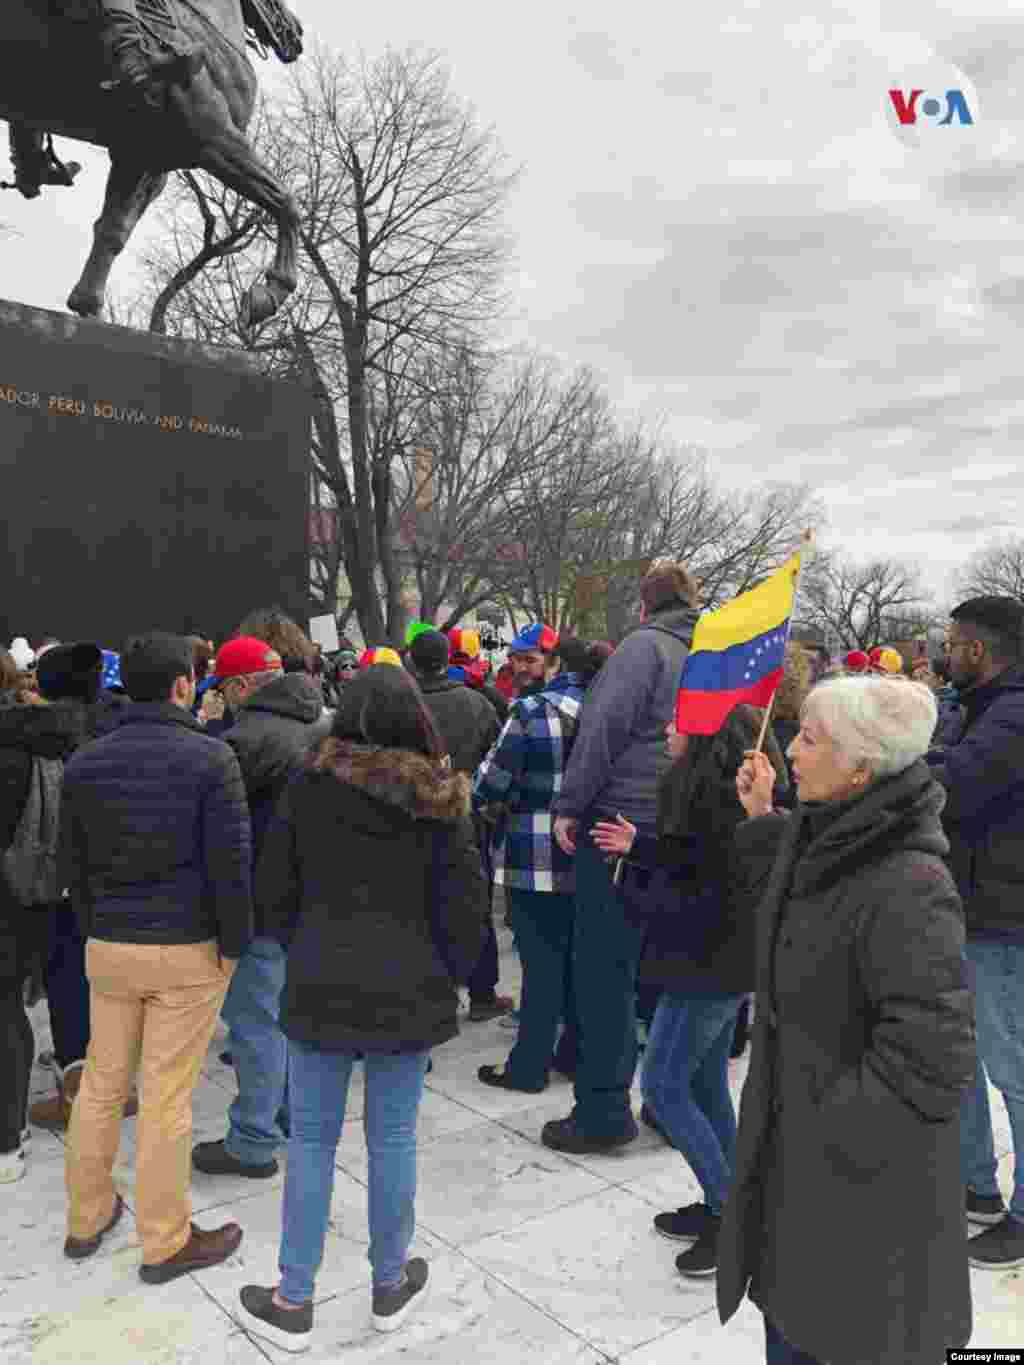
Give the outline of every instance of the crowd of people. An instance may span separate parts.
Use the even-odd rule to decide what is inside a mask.
[[[583,1155],[627,1148],[640,1133],[630,1094],[640,1059],[641,1114],[693,1171],[703,1199],[656,1215],[652,1230],[679,1245],[678,1273],[715,1279],[723,1323],[747,1296],[762,1311],[771,1365],[931,1365],[973,1332],[969,1271],[1024,1265],[1024,1168],[1018,1167],[1008,1207],[998,1184],[988,1082],[1004,1097],[1015,1153],[1024,1147],[1024,608],[1010,598],[975,597],[953,611],[941,659],[912,661],[887,646],[839,657],[791,641],[770,714],[738,704],[713,736],[676,729],[679,682],[702,608],[699,583],[682,564],[656,563],[639,583],[640,624],[613,648],[534,623],[519,631],[493,684],[477,632],[413,623],[403,643],[323,654],[276,608],[252,612],[225,643],[153,631],[112,652],[93,642],[15,639],[0,667],[0,1184],[24,1175],[32,1126],[66,1131],[67,1258],[92,1257],[125,1210],[113,1178],[123,1118],[138,1114],[136,1215],[146,1284],[216,1266],[238,1250],[243,1228],[192,1223],[192,1173],[270,1179],[287,1144],[278,1283],[242,1289],[237,1314],[247,1332],[292,1352],[309,1348],[340,1136],[354,1066],[365,1067],[372,1323],[394,1331],[423,1297],[430,1266],[409,1254],[415,1223],[417,1113],[433,1053],[468,1023],[500,1018],[516,1028],[508,1056],[478,1069],[479,1084],[536,1095],[557,1071],[572,1078],[575,1106],[537,1135],[552,1150]],[[220,1016],[238,1085],[221,1139],[192,1146],[191,1098]],[[29,1107],[34,1038],[25,1003],[48,998],[58,1091]],[[500,993],[493,888],[500,886],[523,973],[520,1001]],[[737,1118],[728,1068],[750,1031],[753,1045]]]

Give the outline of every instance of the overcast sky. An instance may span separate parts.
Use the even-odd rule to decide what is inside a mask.
[[[958,0],[946,5],[877,6],[865,0],[813,7],[790,0],[683,7],[656,0],[523,1],[507,6],[399,0],[369,6],[293,0],[310,36],[351,53],[416,42],[447,55],[455,90],[474,105],[524,173],[509,210],[517,247],[514,333],[564,360],[596,367],[624,412],[661,422],[674,439],[706,445],[722,478],[737,484],[776,478],[807,480],[821,492],[831,520],[823,540],[863,557],[890,553],[919,561],[928,583],[945,598],[949,574],[974,547],[1020,526],[1024,477],[1019,438],[1024,429],[1024,223],[1020,139],[1024,67],[1024,21],[1009,21],[1010,5]],[[7,194],[0,215],[20,233],[3,241],[4,292],[31,304],[60,308],[80,269],[102,195],[105,155],[64,142],[61,149],[87,164],[75,190],[51,190],[32,204]],[[886,113],[889,87],[966,89],[975,124],[897,136]],[[115,269],[115,292],[129,293],[142,228]]]

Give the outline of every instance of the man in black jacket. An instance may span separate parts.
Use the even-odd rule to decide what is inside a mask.
[[[500,726],[495,708],[483,694],[448,676],[449,642],[441,632],[431,630],[419,634],[410,647],[409,656],[426,703],[446,744],[453,770],[472,776],[498,737]]]
[[[231,1174],[259,1179],[273,1177],[279,1170],[274,1151],[287,1137],[287,1045],[279,1026],[280,995],[285,981],[285,953],[280,944],[265,934],[263,924],[257,919],[253,937],[236,970],[221,1013],[230,1030],[230,1054],[238,1080],[238,1093],[229,1110],[229,1130],[225,1139],[198,1144],[193,1153],[193,1165],[204,1174]],[[252,821],[253,868],[257,862],[276,803],[313,743],[326,735],[330,724],[315,680],[305,671],[284,672],[282,657],[264,641],[249,636],[229,640],[218,653],[213,670],[218,686],[237,719],[223,737],[239,759]]]
[[[68,1134],[66,1173],[69,1209],[65,1256],[78,1261],[93,1254],[124,1212],[111,1176],[119,1145],[121,1111],[137,1066],[141,1074],[141,1109],[138,1130],[136,1218],[143,1251],[142,1280],[158,1284],[226,1260],[238,1247],[243,1232],[235,1223],[207,1232],[192,1226],[189,1184],[192,1096],[235,965],[249,944],[252,924],[250,823],[238,761],[227,745],[204,735],[190,713],[195,691],[191,646],[183,637],[155,634],[130,641],[122,658],[122,679],[133,702],[118,729],[80,750],[66,766],[61,821],[62,865],[87,946],[92,1035]]]
[[[501,723],[493,705],[483,693],[449,675],[450,641],[443,633],[431,629],[417,635],[410,646],[409,659],[427,705],[447,746],[453,770],[472,776],[498,737]],[[499,977],[499,954],[493,914],[489,914],[484,948],[468,983],[470,998],[470,1022],[483,1022],[508,1014],[515,1006],[514,998],[497,993]],[[493,906],[493,876],[485,855],[488,843],[485,827],[476,819],[475,826],[489,892],[489,903]]]
[[[989,1229],[969,1242],[970,1263],[978,1268],[1001,1269],[1024,1265],[1024,605],[1010,597],[974,597],[953,610],[947,642],[950,675],[965,713],[958,742],[928,755],[935,776],[949,794],[942,819],[951,844],[951,864],[965,908],[968,956],[975,973],[978,1065],[974,1088],[967,1093],[962,1116],[963,1164],[969,1222]],[[1014,1192],[1007,1212],[998,1186],[986,1074],[1006,1102],[1016,1156]]]

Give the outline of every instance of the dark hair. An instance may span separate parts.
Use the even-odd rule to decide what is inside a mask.
[[[574,636],[562,635],[554,654],[560,658],[563,670],[581,676],[588,686],[614,652],[614,647],[607,641],[586,641]]]
[[[272,606],[251,611],[240,624],[236,632],[237,637],[249,636],[261,640],[275,650],[281,656],[284,672],[310,671],[315,651],[311,642],[301,627],[278,606]]]
[[[448,668],[450,656],[450,647],[448,639],[443,633],[435,630],[427,630],[418,634],[406,652],[414,667],[419,671],[427,675],[442,673]]]
[[[194,678],[193,648],[189,638],[162,632],[153,632],[146,635],[134,637],[127,642],[121,655],[121,676],[126,691],[133,702],[164,702],[169,700],[171,691],[177,679],[183,677]]]
[[[643,578],[640,585],[640,598],[648,613],[652,614],[671,607],[681,605],[697,607],[700,601],[700,583],[684,564],[666,561],[652,566]]]
[[[404,749],[437,760],[443,757],[447,750],[431,714],[414,679],[404,670],[387,664],[371,666],[359,674],[344,690],[335,715],[331,733],[334,738],[382,747]]]
[[[198,635],[187,637],[192,649],[194,673],[196,684],[202,682],[206,677],[215,656],[215,651],[208,640]]]
[[[1003,596],[980,596],[962,603],[951,612],[951,619],[971,630],[978,640],[986,645],[993,659],[999,662],[1010,662],[1018,660],[1024,652],[1024,605],[1015,598]]]

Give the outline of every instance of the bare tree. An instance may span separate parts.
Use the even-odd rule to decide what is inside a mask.
[[[302,279],[289,307],[254,340],[239,336],[233,317],[237,298],[259,269],[250,250],[266,227],[234,198],[196,176],[183,185],[202,219],[201,231],[178,224],[171,251],[156,261],[152,325],[207,340],[246,345],[264,358],[269,370],[302,379],[316,402],[314,464],[322,486],[337,512],[341,561],[361,628],[367,640],[399,639],[404,627],[404,585],[392,514],[398,463],[409,446],[398,415],[414,411],[406,391],[423,351],[448,345],[453,333],[465,344],[492,322],[504,306],[503,281],[509,251],[500,216],[512,182],[495,138],[453,94],[448,73],[437,55],[389,50],[379,59],[352,64],[319,50],[303,63],[282,101],[269,108],[255,139],[295,193],[301,211]]]
[[[524,526],[543,499],[547,471],[571,459],[574,434],[582,415],[600,401],[591,375],[584,371],[562,381],[551,364],[529,357],[511,371],[500,360],[467,346],[431,355],[421,373],[415,447],[404,454],[400,498],[395,520],[401,531],[403,552],[415,572],[421,615],[432,620],[444,607],[447,627],[481,604],[502,597],[521,601],[538,548],[524,537]]]
[[[938,618],[934,603],[922,585],[914,569],[896,560],[877,560],[861,566],[836,553],[821,553],[809,563],[802,576],[796,610],[796,624],[817,630],[844,650],[869,648],[915,636],[934,627]]]
[[[955,578],[956,591],[962,600],[977,596],[1008,596],[1024,603],[1024,537],[1012,537],[994,542],[973,554]]]
[[[767,485],[737,496],[719,489],[710,472],[706,456],[699,449],[665,450],[634,432],[627,441],[632,477],[619,501],[602,507],[604,542],[600,551],[583,560],[602,576],[604,620],[588,611],[585,624],[590,631],[604,628],[612,640],[619,638],[637,621],[638,578],[653,559],[668,558],[684,562],[701,581],[703,604],[712,608],[741,592],[781,564],[794,551],[803,528],[822,523],[823,511],[806,488],[798,485]]]

